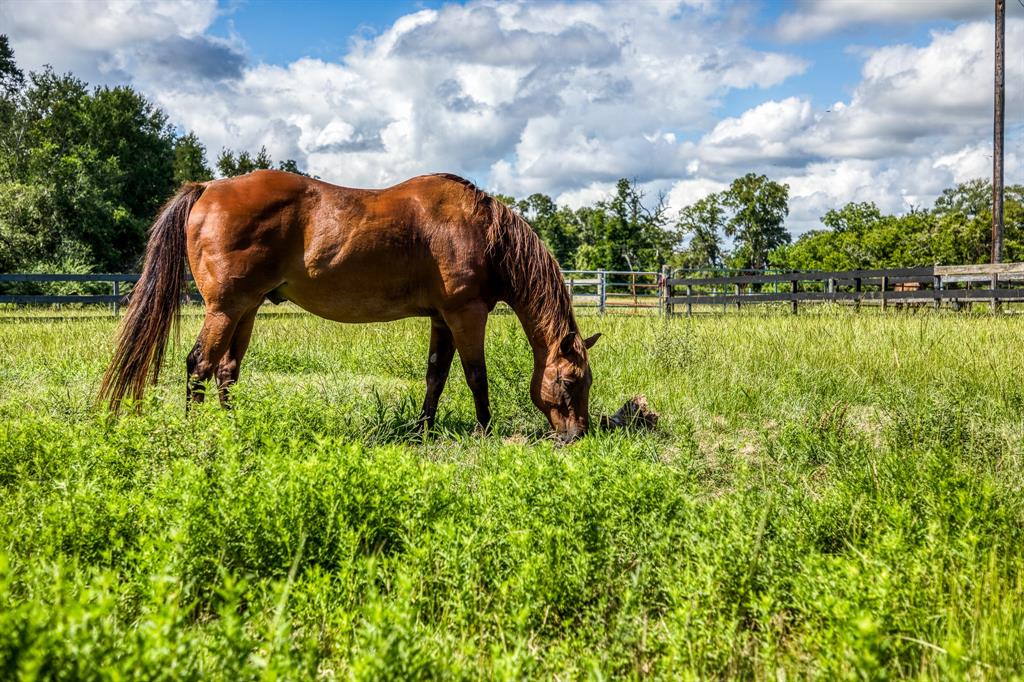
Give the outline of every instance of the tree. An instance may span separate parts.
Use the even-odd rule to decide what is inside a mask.
[[[513,202],[512,206],[523,215],[544,242],[560,264],[564,267],[572,267],[580,242],[579,232],[573,211],[565,207],[559,207],[552,198],[545,194],[535,193],[523,200]]]
[[[829,210],[821,220],[827,229],[805,233],[791,245],[778,248],[771,256],[772,265],[798,270],[819,269],[839,270],[953,264],[988,263],[990,251],[991,191],[987,181],[979,179],[969,181],[943,191],[932,210],[912,209],[902,216],[884,215],[872,203],[850,203],[840,209]],[[1018,260],[1024,257],[1024,186],[1014,185],[1005,189],[1005,218],[1004,249],[1008,260]]]
[[[659,198],[653,209],[648,209],[643,202],[644,194],[633,180],[620,179],[616,186],[616,192],[609,200],[599,201],[594,208],[583,207],[575,213],[582,243],[577,253],[577,266],[582,268],[635,271],[657,269],[672,254],[672,236],[666,230],[666,205],[663,196]]]
[[[821,220],[824,225],[835,232],[851,232],[861,234],[882,219],[882,214],[873,202],[851,202],[839,209],[829,209]]]
[[[684,267],[699,268],[716,268],[722,266],[724,254],[721,234],[726,226],[726,213],[721,194],[713,193],[703,198],[695,203],[680,210],[676,225],[679,243],[689,237],[687,247],[682,253],[681,263]]]
[[[15,62],[13,50],[10,46],[8,36],[0,33],[0,97],[10,98],[24,87],[24,75]]]
[[[15,162],[17,150],[19,143],[16,119],[21,92],[24,86],[24,75],[14,62],[14,55],[6,35],[0,35],[0,179],[10,179],[13,172],[11,164]]]
[[[762,269],[766,266],[770,252],[779,246],[789,243],[791,238],[784,225],[785,218],[788,214],[788,185],[777,183],[762,175],[749,173],[733,181],[723,195],[723,203],[734,212],[724,227],[726,235],[735,239],[741,267]]]
[[[173,135],[162,112],[129,87],[98,88],[90,92],[85,83],[68,74],[58,75],[49,69],[29,75],[27,86],[17,95],[10,113],[10,124],[0,131],[0,234],[4,244],[4,268],[36,268],[47,262],[89,263],[101,270],[133,269],[145,243],[145,231],[157,209],[173,189]]]
[[[216,164],[218,170],[223,177],[233,177],[245,174],[260,169],[269,169],[273,167],[273,162],[265,146],[261,146],[259,152],[254,156],[247,151],[242,151],[236,155],[231,149],[223,149],[218,158]]]
[[[301,170],[294,159],[288,159],[278,163],[278,170],[292,173],[303,176],[310,177],[309,174]]]
[[[174,157],[173,168],[175,185],[179,186],[189,182],[203,182],[213,179],[213,175],[206,161],[206,149],[193,131],[176,139],[174,143]]]

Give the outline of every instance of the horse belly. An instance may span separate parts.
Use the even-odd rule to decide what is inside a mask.
[[[389,321],[409,317],[430,315],[435,306],[432,302],[432,286],[423,278],[417,277],[415,273],[401,273],[389,276],[381,272],[361,272],[354,269],[343,270],[320,274],[314,277],[293,278],[276,290],[285,298],[316,315],[339,322],[354,323]]]

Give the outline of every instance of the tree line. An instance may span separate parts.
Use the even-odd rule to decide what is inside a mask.
[[[0,272],[50,272],[131,271],[138,267],[148,228],[160,206],[183,182],[212,180],[214,173],[207,162],[206,149],[194,133],[178,134],[168,121],[167,115],[137,91],[127,86],[92,88],[71,74],[58,74],[50,67],[26,75],[18,66],[6,36],[0,36]],[[254,154],[223,149],[214,163],[219,176],[231,176],[274,165],[265,148]],[[284,160],[277,167],[299,173],[294,160]]]
[[[273,161],[265,148],[255,151],[222,149],[211,166],[206,148],[194,132],[177,132],[164,112],[130,86],[92,87],[70,74],[59,74],[48,68],[26,74],[18,67],[6,36],[0,35],[0,272],[123,272],[136,270],[148,227],[160,206],[182,183],[243,174],[265,167],[303,173],[294,160]],[[647,197],[635,180],[620,179],[610,196],[585,207],[571,208],[540,192],[521,199],[498,195],[524,215],[564,268],[651,271],[666,265],[704,269],[731,268],[842,269],[987,262],[990,247],[991,185],[978,179],[945,190],[930,209],[914,209],[902,215],[884,215],[874,203],[853,203],[825,212],[821,227],[793,239],[785,225],[789,210],[789,186],[750,172],[677,212],[670,211],[665,196]],[[1005,260],[1024,260],[1024,186],[1014,185],[1005,189]]]

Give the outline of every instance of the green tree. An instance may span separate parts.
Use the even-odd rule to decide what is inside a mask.
[[[577,266],[581,268],[636,271],[657,269],[671,256],[673,236],[667,231],[666,204],[662,196],[651,210],[644,205],[644,194],[633,180],[621,179],[616,186],[616,192],[610,199],[598,202],[595,207],[585,207],[575,211],[581,244],[577,253]]]
[[[839,209],[829,209],[821,220],[824,225],[835,232],[849,232],[862,233],[877,223],[882,217],[881,212],[873,202],[851,202]]]
[[[734,257],[738,256],[738,265],[747,268],[762,268],[766,266],[769,254],[776,248],[790,242],[790,236],[783,223],[788,213],[788,185],[777,183],[762,175],[749,173],[733,181],[723,195],[723,203],[734,212],[724,227],[726,235],[735,239],[737,247]]]
[[[913,209],[901,216],[883,215],[873,203],[851,203],[841,208],[828,211],[822,219],[825,229],[805,233],[791,245],[781,247],[771,254],[771,264],[784,268],[800,270],[819,269],[837,270],[919,266],[937,264],[953,264],[989,263],[991,239],[991,185],[985,180],[970,180],[943,191],[932,210]],[[1024,186],[1012,185],[1005,188],[1004,215],[1004,237],[1005,259],[1012,261],[1024,259]]]
[[[269,169],[273,167],[273,162],[264,145],[254,156],[247,151],[242,151],[237,154],[229,149],[223,149],[216,162],[217,169],[223,177],[234,177],[262,169]]]
[[[0,33],[0,97],[9,98],[19,92],[24,87],[24,74],[18,67],[15,60],[13,50],[10,46],[8,36]]]
[[[726,211],[721,194],[713,193],[680,210],[676,225],[678,244],[688,241],[677,262],[684,267],[697,268],[716,268],[722,266],[724,255],[722,235],[726,225]]]
[[[188,182],[203,182],[213,179],[213,175],[206,161],[206,149],[193,131],[185,135],[177,138],[174,143],[174,156],[173,169],[175,185],[179,186]]]
[[[552,198],[545,194],[535,193],[523,200],[515,202],[514,207],[524,216],[548,247],[559,263],[566,267],[572,267],[580,242],[579,234],[574,213],[566,207],[559,207]]]
[[[13,172],[12,164],[16,162],[16,153],[19,142],[17,135],[18,130],[16,120],[21,93],[25,83],[23,72],[17,67],[12,50],[6,35],[0,35],[0,179],[11,179]]]
[[[297,163],[294,159],[287,159],[278,163],[278,170],[308,177],[312,177],[309,174],[300,169]]]
[[[47,69],[30,75],[26,87],[17,96],[9,126],[0,131],[2,158],[0,165],[0,227],[4,268],[34,269],[47,262],[90,263],[98,269],[121,270],[134,268],[144,245],[146,229],[159,206],[173,189],[173,135],[162,112],[129,87],[98,88],[90,93],[86,84],[70,75],[59,75]]]

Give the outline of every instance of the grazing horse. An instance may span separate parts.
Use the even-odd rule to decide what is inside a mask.
[[[291,301],[315,315],[345,323],[379,322],[417,316],[432,320],[421,421],[430,428],[456,350],[474,399],[477,421],[486,429],[490,416],[484,348],[486,320],[497,301],[505,301],[519,318],[535,356],[530,396],[561,440],[571,441],[587,431],[589,424],[588,398],[592,379],[587,354],[599,335],[582,339],[558,264],[523,218],[464,179],[448,174],[423,175],[383,190],[345,188],[290,173],[266,170],[235,178],[185,185],[164,207],[151,229],[143,269],[119,331],[116,349],[99,394],[116,411],[125,397],[139,401],[147,382],[156,384],[170,328],[176,319],[186,278],[185,258],[207,307],[199,337],[187,358],[187,401],[203,401],[205,381],[216,378],[222,403],[226,404],[229,387],[236,381],[262,301]]]

